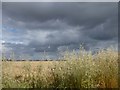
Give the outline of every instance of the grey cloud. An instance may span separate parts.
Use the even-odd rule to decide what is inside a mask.
[[[106,40],[104,41],[109,40],[116,38],[118,38],[118,30],[117,17],[116,20],[109,20],[102,24],[101,24],[98,26],[89,31],[84,32],[89,34],[87,35],[91,38],[98,40]],[[115,22],[116,22],[116,23],[115,24]]]
[[[75,3],[60,2],[62,3],[51,3],[47,2],[45,3],[38,2],[40,3],[31,2],[33,3],[27,2],[10,2],[12,3],[7,2],[3,2],[3,26],[8,27],[3,30],[4,34],[5,35],[3,39],[5,39],[11,41],[17,40],[27,44],[19,45],[11,44],[7,45],[4,46],[13,48],[15,52],[29,53],[31,55],[39,53],[43,53],[45,51],[49,53],[50,55],[50,51],[52,53],[51,57],[56,57],[52,54],[54,53],[54,55],[57,51],[62,50],[64,51],[67,47],[72,50],[73,49],[78,49],[80,44],[84,42],[84,46],[87,50],[100,47],[99,44],[103,47],[108,45],[109,44],[113,45],[113,42],[117,43],[118,36],[117,19],[118,21],[117,12],[117,3],[104,2],[98,3],[97,2],[85,3],[79,2]],[[10,32],[9,28],[14,28]],[[101,44],[103,43],[104,45]],[[19,49],[17,48],[20,47]]]
[[[109,18],[113,17],[117,13],[115,9],[117,9],[117,3],[84,3],[51,3],[19,3],[15,2],[17,3],[3,3],[3,14],[10,16],[12,18],[17,21],[27,22],[28,24],[32,22],[45,22],[49,20],[54,20],[58,19],[63,20],[69,24],[74,25],[78,25],[85,26],[85,28],[91,28],[104,22]],[[33,25],[33,28],[37,28],[39,27],[34,27]],[[91,22],[92,20],[92,24]]]

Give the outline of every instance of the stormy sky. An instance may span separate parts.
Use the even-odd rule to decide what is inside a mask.
[[[17,59],[24,59],[28,58],[33,59],[46,59],[44,58],[57,59],[58,57],[58,52],[64,51],[68,48],[70,50],[74,50],[72,49],[78,50],[80,46],[80,44],[83,44],[86,50],[91,50],[93,51],[100,48],[106,48],[112,46],[116,49],[118,42],[118,6],[117,2],[88,2],[90,3],[84,2],[86,3],[80,2],[29,2],[3,2],[2,5],[2,42],[3,50],[8,56],[12,52],[14,52]],[[46,53],[46,56],[44,56],[44,53]]]

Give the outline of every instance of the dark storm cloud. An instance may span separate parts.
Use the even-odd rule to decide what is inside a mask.
[[[105,22],[94,28],[89,30],[90,31],[84,31],[85,34],[88,33],[88,36],[91,38],[98,40],[110,40],[118,37],[118,29],[117,18],[116,17],[113,19],[109,19]]]
[[[73,25],[80,25],[85,27],[83,28],[92,28],[104,22],[108,19],[113,18],[117,13],[115,9],[117,9],[117,3],[83,3],[49,3],[27,3],[23,2],[25,3],[3,3],[3,14],[7,15],[14,19],[16,21],[21,21],[27,24],[31,24],[30,25],[26,25],[26,28],[32,28],[30,29],[36,28],[40,28],[40,25],[37,23],[45,22],[50,20],[54,20],[58,19],[62,20],[67,23]],[[42,27],[44,27],[43,25]],[[49,26],[48,27],[49,29]]]
[[[17,38],[24,43],[20,46],[17,44],[6,46],[9,47],[14,48],[14,51],[15,50],[19,49],[16,47],[23,47],[24,49],[25,50],[20,49],[20,51],[24,51],[24,52],[32,54],[38,52],[45,52],[43,51],[50,52],[56,52],[60,50],[65,50],[67,46],[70,49],[78,49],[81,43],[85,43],[85,47],[88,51],[90,47],[91,48],[96,47],[94,48],[107,46],[109,44],[114,45],[112,44],[117,43],[118,32],[117,23],[118,18],[117,15],[117,3],[110,3],[106,2],[102,3],[97,3],[93,2],[87,3],[67,3],[63,2],[59,3],[46,3],[38,2],[40,3],[31,2],[33,3],[27,2],[3,2],[3,27],[8,27],[3,30],[4,34],[6,34],[3,39],[11,41],[11,42],[16,38]],[[15,30],[17,31],[19,32],[15,32]],[[12,31],[9,30],[11,29]],[[101,44],[103,43],[104,45]]]

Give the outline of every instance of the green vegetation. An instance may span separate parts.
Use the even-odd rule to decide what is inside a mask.
[[[64,60],[67,60],[65,61],[23,61],[19,62],[13,61],[9,61],[3,60],[2,63],[3,67],[2,68],[2,84],[3,88],[118,88],[118,52],[113,50],[113,49],[110,48],[106,50],[101,50],[95,54],[93,56],[91,52],[86,52],[86,51],[82,49],[78,52],[80,53],[75,53],[75,51],[71,52],[71,53],[67,51],[64,54]]]

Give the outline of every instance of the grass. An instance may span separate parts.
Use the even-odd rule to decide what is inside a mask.
[[[75,51],[71,52],[65,51],[63,59],[67,61],[18,61],[20,62],[14,61],[5,61],[7,60],[2,61],[2,87],[5,88],[118,88],[118,52],[113,49],[109,48],[106,50],[101,50],[95,54],[94,55],[90,52],[86,52],[86,51],[82,49],[77,53],[75,53]]]

